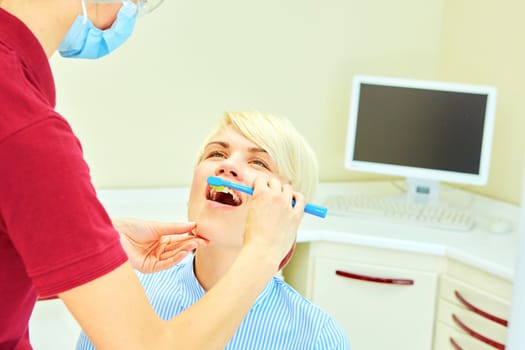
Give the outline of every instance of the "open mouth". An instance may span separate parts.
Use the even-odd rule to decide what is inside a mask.
[[[222,204],[233,206],[238,206],[242,204],[242,200],[239,194],[235,191],[229,188],[225,187],[219,190],[215,188],[208,186],[207,195],[207,199],[213,201],[218,202]]]

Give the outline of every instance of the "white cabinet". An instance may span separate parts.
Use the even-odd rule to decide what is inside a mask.
[[[417,350],[431,350],[432,340],[439,259],[423,255],[343,244],[316,242],[308,244],[300,244],[294,257],[284,273],[286,280],[315,303],[329,313],[343,328],[349,337],[352,348],[362,350],[390,349]]]
[[[434,350],[461,349],[485,350],[504,349],[507,334],[507,321],[510,308],[511,282],[469,266],[451,260],[447,269],[447,273],[440,277]]]
[[[284,272],[284,277],[292,286],[330,314],[343,328],[349,337],[352,349],[367,350],[397,349],[410,350],[492,350],[503,349],[507,335],[507,321],[509,313],[512,282],[474,267],[444,256],[440,257],[422,254],[347,244],[320,242],[298,244],[296,253]]]

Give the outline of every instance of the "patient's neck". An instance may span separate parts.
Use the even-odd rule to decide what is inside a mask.
[[[238,248],[229,248],[213,246],[204,246],[206,247],[201,247],[197,250],[194,261],[194,271],[197,279],[205,291],[207,291],[213,287],[218,280],[224,275],[235,259],[237,257],[239,250]]]

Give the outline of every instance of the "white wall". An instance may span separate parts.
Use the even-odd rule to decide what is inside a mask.
[[[417,78],[435,78],[438,67],[443,0],[348,0],[184,1],[168,0],[151,15],[140,20],[133,36],[119,51],[99,61],[70,60],[55,56],[52,61],[57,83],[58,108],[71,123],[81,139],[97,188],[187,185],[191,178],[194,156],[200,143],[226,109],[254,109],[288,116],[313,145],[320,159],[321,180],[360,179],[367,174],[349,173],[343,169],[343,154],[351,78],[356,73],[393,75]]]
[[[482,0],[445,0],[443,22],[442,44],[440,53],[439,78],[445,80],[455,80],[494,85],[498,89],[492,158],[488,184],[484,187],[470,187],[471,190],[496,198],[518,203],[520,199],[523,165],[525,157],[525,102],[523,85],[525,81],[525,48],[523,37],[525,30],[525,22],[522,17],[525,12],[525,2],[521,0],[504,0],[500,1]]]

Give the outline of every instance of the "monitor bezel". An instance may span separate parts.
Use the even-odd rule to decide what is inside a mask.
[[[409,79],[379,76],[357,75],[353,77],[352,85],[345,152],[345,168],[349,170],[418,179],[423,179],[444,182],[482,186],[488,182],[493,136],[495,115],[496,97],[497,92],[494,86],[437,81]],[[487,95],[480,161],[479,173],[475,174],[398,165],[383,163],[362,161],[353,159],[357,126],[361,86],[365,84],[405,88],[481,94]]]

